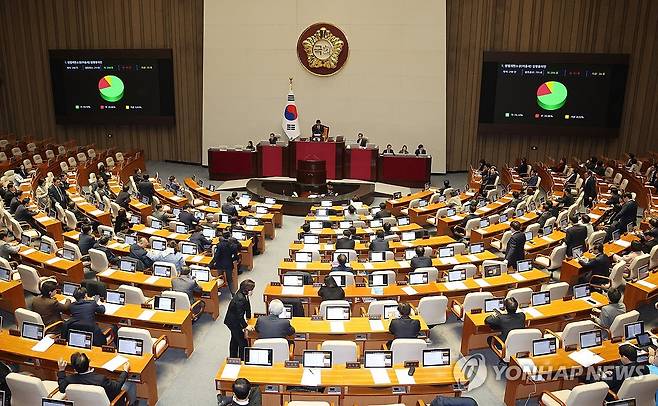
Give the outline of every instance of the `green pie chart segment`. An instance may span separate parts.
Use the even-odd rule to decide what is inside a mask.
[[[566,101],[568,92],[564,84],[556,81],[549,81],[540,85],[537,91],[537,102],[540,107],[546,110],[556,110],[564,106]]]
[[[124,93],[124,86],[123,82],[119,77],[112,75],[106,75],[100,79],[98,83],[98,87],[101,97],[105,100],[109,102],[114,102],[118,101],[123,97]]]

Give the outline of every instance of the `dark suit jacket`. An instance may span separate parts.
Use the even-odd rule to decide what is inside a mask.
[[[478,406],[477,402],[474,399],[466,397],[446,397],[439,395],[430,403],[430,406]]]
[[[233,204],[228,203],[224,203],[221,207],[221,209],[223,214],[227,214],[233,216],[238,216],[238,212],[236,208]]]
[[[388,251],[389,246],[389,242],[386,240],[382,238],[375,238],[374,240],[370,242],[369,249],[371,251],[377,252],[384,251]]]
[[[353,269],[350,266],[338,264],[338,265],[331,268],[331,271],[340,271],[349,272],[353,273]]]
[[[414,270],[418,268],[427,267],[432,267],[432,259],[428,257],[422,256],[424,257],[415,257],[411,259],[410,264],[411,269]]]
[[[122,190],[117,196],[116,200],[115,201],[119,206],[126,209],[127,211],[129,208],[129,203],[131,199],[131,197],[129,193]]]
[[[13,214],[14,213],[15,213],[18,207],[21,203],[19,199],[20,196],[19,195],[15,195],[11,200],[9,206],[9,212]]]
[[[198,245],[199,251],[203,251],[211,247],[212,243],[212,242],[207,239],[203,234],[203,232],[194,232],[190,237],[189,241],[194,243]]]
[[[81,286],[86,288],[89,296],[93,296],[97,295],[104,299],[107,297],[107,288],[104,282],[94,279],[86,279],[81,282]]]
[[[105,246],[99,245],[101,244],[96,243],[93,247],[95,249],[104,252],[109,263],[111,264],[115,264],[118,262],[118,258],[116,256],[112,251],[112,250]]]
[[[539,216],[538,221],[539,224],[542,229],[549,218],[554,217],[553,213],[549,211],[545,211]]]
[[[191,304],[195,303],[194,297],[194,293],[201,293],[202,291],[201,287],[198,284],[190,275],[182,275],[172,279],[172,291],[182,292],[187,294]]]
[[[130,246],[130,251],[129,256],[138,260],[145,266],[143,267],[150,268],[153,264],[153,260],[148,257],[146,249],[143,248],[136,243]]]
[[[623,204],[619,212],[613,217],[613,221],[619,221],[620,225],[625,229],[628,224],[635,223],[637,216],[638,205],[634,200],[630,200]]]
[[[179,221],[186,225],[189,229],[193,229],[199,222],[197,218],[191,213],[185,210],[179,213]]]
[[[96,239],[92,236],[88,234],[85,234],[81,233],[79,239],[78,246],[82,255],[88,255],[89,248],[93,248],[96,243]]]
[[[67,202],[68,198],[65,193],[61,189],[54,185],[52,185],[48,190],[48,196],[50,197],[51,203],[54,207],[55,202],[59,203],[62,207],[62,208],[66,207]]]
[[[295,333],[295,329],[291,326],[290,321],[286,319],[282,319],[277,316],[271,315],[258,317],[255,327],[256,332],[258,333],[258,337],[262,339],[271,338],[283,338],[291,336]]]
[[[596,257],[586,262],[580,261],[582,267],[580,273],[589,281],[592,275],[609,276],[611,264],[611,260],[606,254],[602,253]]]
[[[505,341],[511,330],[524,328],[525,324],[525,314],[521,312],[510,314],[496,314],[487,316],[484,323],[493,329],[501,332],[500,338]]]
[[[136,186],[140,194],[149,198],[149,201],[155,194],[155,190],[153,185],[150,181],[146,180],[141,180]]]
[[[312,127],[312,134],[315,135],[322,135],[323,130],[324,126],[321,124],[314,124]]]
[[[354,249],[355,247],[355,241],[349,238],[344,237],[340,237],[342,238],[337,239],[336,245],[336,249]]]
[[[82,374],[75,373],[74,375],[67,376],[65,371],[57,371],[59,392],[65,393],[66,387],[70,384],[79,384],[99,386],[103,387],[110,402],[119,394],[128,376],[127,372],[123,371],[121,373],[116,381],[110,380],[104,376],[93,372]]]
[[[626,379],[632,377],[644,375],[649,373],[648,367],[646,365],[642,365],[632,362],[627,365],[623,365],[619,360],[614,366],[614,371],[610,377],[602,379],[609,387],[612,392],[617,393]]]
[[[105,306],[97,304],[94,300],[84,300],[71,303],[69,310],[71,315],[71,319],[77,322],[89,325],[92,325],[96,323],[96,314],[105,314]]]
[[[213,258],[210,264],[210,267],[220,270],[231,272],[233,268],[233,263],[237,258],[238,251],[236,247],[227,240],[223,239],[217,244]]]
[[[379,219],[387,218],[392,216],[390,212],[386,209],[382,209],[373,216],[374,218]]]
[[[567,229],[565,234],[566,254],[568,256],[572,256],[572,248],[579,246],[584,246],[587,238],[587,228],[583,225],[577,224],[572,226]]]
[[[63,304],[56,300],[51,298],[45,298],[41,296],[37,296],[33,298],[32,307],[32,311],[40,314],[45,325],[47,326],[58,321],[62,321],[61,313],[67,311],[71,303]]]
[[[251,319],[251,308],[249,300],[242,292],[238,291],[233,297],[230,302],[224,320],[224,324],[231,329],[243,329],[247,327],[247,323],[245,319]]]
[[[402,338],[417,338],[420,331],[420,324],[419,320],[413,319],[409,317],[401,317],[396,319],[391,320],[389,327],[389,332],[394,335],[395,339]]]
[[[474,213],[469,213],[464,217],[459,225],[463,228],[465,228],[468,222],[469,221],[476,218],[479,218],[480,216]],[[474,204],[476,203],[471,203]]]
[[[34,213],[30,210],[24,205],[20,204],[17,208],[14,214],[15,221],[16,220],[20,222],[26,222],[30,223],[33,221],[34,217]]]
[[[528,178],[527,183],[528,186],[533,187],[537,187],[539,184],[539,178],[536,174]]]
[[[339,286],[335,288],[330,288],[323,285],[318,291],[318,296],[322,298],[322,300],[342,300],[345,298],[345,294],[343,288]]]
[[[592,198],[596,198],[597,194],[596,180],[594,176],[590,177],[584,181],[583,186],[584,197],[586,198],[590,197]]]
[[[513,233],[507,245],[505,258],[508,262],[508,266],[512,266],[515,270],[517,261],[523,260],[525,256],[524,243],[525,245],[525,236],[523,232],[519,231]]]
[[[559,199],[558,204],[563,206],[564,207],[568,207],[575,203],[575,200],[573,196],[572,195],[568,195],[564,194],[562,198]]]

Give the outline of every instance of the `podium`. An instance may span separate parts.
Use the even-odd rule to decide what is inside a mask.
[[[344,141],[337,142],[331,139],[326,142],[314,142],[303,139],[301,140],[294,140],[289,143],[290,177],[296,177],[297,175],[299,161],[314,160],[326,161],[326,175],[327,179],[343,179],[343,160],[345,145]]]
[[[380,155],[378,165],[378,180],[381,182],[410,187],[423,187],[426,183],[430,181],[431,169],[431,156],[399,155]]]
[[[297,182],[303,186],[325,186],[327,177],[326,165],[326,161],[322,160],[303,160],[298,162]]]
[[[271,144],[267,141],[263,141],[257,145],[258,175],[265,177],[284,177],[289,175],[289,164],[288,149],[286,145],[282,144]]]
[[[208,167],[210,180],[224,180],[250,178],[257,176],[256,156],[256,152],[243,150],[210,148],[208,151]]]
[[[379,151],[377,147],[373,148],[362,148],[354,146],[346,149],[344,175],[346,178],[370,181],[375,181],[377,176],[377,159]]]

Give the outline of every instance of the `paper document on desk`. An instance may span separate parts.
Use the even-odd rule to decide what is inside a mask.
[[[202,261],[203,259],[203,255],[195,255],[190,258],[190,262],[192,262],[197,263]]]
[[[479,261],[479,257],[477,255],[473,254],[469,254],[465,256],[467,257],[469,261],[474,262],[475,262]]]
[[[105,312],[104,314],[108,315],[112,315],[123,306],[111,303],[103,303],[103,305],[105,308]]]
[[[97,209],[92,211],[89,213],[93,216],[99,216],[104,214],[105,212],[101,210]]]
[[[636,283],[640,285],[644,286],[650,289],[655,289],[656,287],[656,285],[647,281],[643,280],[638,280]]]
[[[374,267],[372,263],[367,262],[363,264],[364,268],[368,270],[370,270],[374,269]]]
[[[542,237],[541,239],[546,242],[549,243],[551,243],[555,241],[553,238],[546,236],[547,237]]]
[[[128,359],[122,356],[118,355],[117,355],[109,361],[104,364],[101,368],[102,368],[108,371],[114,371],[118,369],[116,368],[122,367],[127,361],[128,363]]]
[[[236,380],[238,377],[240,372],[241,366],[241,364],[225,364],[225,365],[222,371],[221,378],[221,379],[232,380]]]
[[[405,286],[401,288],[407,295],[415,295],[419,293],[413,288],[414,287],[409,286]]]
[[[335,248],[334,249],[334,244],[326,243],[325,246],[325,250],[334,250]]]
[[[152,285],[157,283],[160,279],[160,277],[156,276],[149,276],[144,282],[145,284],[149,284]]]
[[[525,276],[519,273],[514,273],[509,275],[514,279],[518,281],[524,281],[526,280]]]
[[[622,240],[618,240],[614,242],[614,243],[624,248],[626,248],[630,247],[631,243],[630,241]]]
[[[55,342],[53,338],[52,338],[48,335],[46,335],[35,345],[31,348],[32,351],[39,352],[44,352],[48,350],[54,343]]]
[[[478,279],[474,279],[475,282],[478,286],[483,287],[487,287],[492,286],[486,280],[479,278]]]
[[[33,248],[29,248],[27,249],[20,252],[20,253],[25,255],[29,255],[37,251]]]
[[[387,368],[370,368],[370,371],[373,381],[374,384],[390,384],[390,381],[391,382],[389,377]]]
[[[111,276],[116,270],[114,269],[107,269],[99,274],[100,276],[107,277]]]
[[[440,261],[444,264],[455,265],[459,264],[459,261],[454,257],[448,257],[444,258],[440,258]]]
[[[369,320],[370,328],[373,331],[385,331],[385,328],[382,320]]]
[[[304,368],[303,374],[300,382],[302,386],[321,386],[321,369],[317,368]]]
[[[522,308],[521,310],[525,313],[533,317],[533,318],[537,318],[543,316],[543,315],[540,311],[535,308],[531,307],[527,307],[529,308]]]
[[[600,356],[587,349],[583,349],[572,353],[568,355],[568,357],[582,366],[586,368],[590,366],[598,363],[605,360]]]
[[[300,263],[299,262],[297,263],[296,264],[296,269],[306,269],[307,265],[307,263],[302,263],[304,262]]]
[[[138,316],[139,321],[140,320],[149,320],[155,315],[155,311],[146,309],[148,310],[141,311],[143,312]]]
[[[53,265],[60,261],[60,258],[58,257],[54,257],[45,261],[45,263],[49,265]]]
[[[345,331],[344,321],[330,321],[330,331],[333,333],[344,333]]]
[[[447,218],[454,221],[458,221],[463,219],[463,217],[459,215],[452,215],[454,216],[450,216]]]
[[[300,296],[303,295],[304,291],[304,287],[302,286],[299,287],[295,286],[283,286],[281,291],[282,295],[296,296]]]
[[[397,378],[399,384],[403,384],[403,385],[407,384],[411,385],[415,384],[415,379],[413,376],[409,376],[408,373],[408,369],[395,369],[395,371]]]
[[[451,291],[456,290],[467,290],[467,286],[463,283],[465,282],[457,281],[459,282],[445,282],[444,284],[446,288],[447,289]]]
[[[410,266],[410,262],[405,260],[403,261],[397,261],[399,266],[402,268],[409,268]]]
[[[156,230],[150,227],[144,227],[141,231],[144,233],[151,234],[155,232],[153,231],[157,231]]]
[[[517,358],[517,361],[523,372],[529,375],[532,380],[537,381],[544,381],[543,376],[537,374],[538,370],[537,366],[531,358]]]
[[[124,244],[122,244],[118,242],[114,242],[107,245],[109,249],[115,249],[119,248]]]

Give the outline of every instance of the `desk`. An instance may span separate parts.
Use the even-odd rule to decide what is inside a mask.
[[[564,232],[557,230],[546,236],[538,236],[534,238],[530,241],[524,244],[525,255],[525,259],[532,259],[536,258],[539,254],[548,254],[546,251],[553,247],[562,243],[566,235]]]
[[[163,205],[170,205],[170,206],[182,209],[185,205],[189,203],[187,197],[182,197],[177,195],[173,192],[164,188],[156,179],[152,178],[149,181],[153,184],[155,192],[158,198],[162,201]]]
[[[460,392],[454,392],[451,386],[459,381],[466,384],[466,377],[453,374],[454,364],[440,367],[417,367],[414,376],[415,384],[400,384],[395,371],[403,366],[398,364],[394,368],[386,369],[390,382],[386,384],[376,384],[370,371],[364,368],[347,370],[344,365],[337,365],[321,371],[321,386],[335,388],[337,394],[329,394],[326,387],[322,393],[293,391],[289,386],[300,386],[302,381],[303,368],[285,368],[282,362],[269,367],[264,367],[241,365],[238,372],[239,376],[261,386],[264,406],[279,406],[290,400],[318,400],[332,403],[336,406],[363,406],[375,404],[388,404],[399,403],[414,406],[418,400],[425,400],[427,404],[439,394],[446,396],[460,395]],[[226,361],[220,367],[215,378],[216,390],[225,395],[231,391],[234,378],[223,375]],[[401,387],[403,393],[393,393],[393,387]],[[400,373],[407,374],[407,369],[403,369]],[[350,379],[346,380],[347,375]]]
[[[240,179],[256,177],[257,173],[256,152],[244,150],[226,149],[210,148],[208,151],[208,164],[209,178],[212,180],[221,180]]]
[[[542,314],[536,317],[526,312],[526,325],[531,328],[550,329],[553,331],[562,331],[565,325],[571,322],[587,319],[590,315],[593,308],[599,308],[609,303],[607,297],[597,292],[593,292],[591,297],[598,303],[595,305],[588,302],[583,299],[561,300],[552,301],[550,304],[533,307]],[[477,314],[471,313],[466,313],[464,319],[464,324],[462,333],[461,354],[466,355],[475,349],[487,348],[487,337],[498,334],[500,332],[494,331],[485,324],[484,319],[491,314],[482,312]],[[520,312],[527,309],[519,309]]]
[[[379,152],[377,147],[373,148],[366,148],[352,147],[345,150],[344,174],[346,178],[353,179],[357,179],[369,181],[375,181],[377,177],[377,172],[376,168],[377,164],[377,159]]]
[[[63,247],[63,236],[62,238],[63,230],[62,223],[58,219],[50,217],[43,212],[39,212],[33,217],[36,221],[36,225],[45,232],[45,234],[54,239],[59,247]]]
[[[187,176],[184,180],[184,184],[187,188],[191,190],[193,195],[198,198],[202,199],[206,203],[211,200],[219,202],[221,201],[220,193],[216,191],[211,191],[205,187],[200,185],[193,179]]]
[[[439,202],[437,203],[430,204],[424,207],[415,207],[408,210],[409,217],[411,222],[414,223],[424,225],[428,224],[428,219],[435,216],[438,211],[448,205],[444,202]],[[469,200],[474,196],[475,192],[462,192],[459,197],[462,204]]]
[[[249,206],[255,211],[255,206],[262,206],[267,207],[269,213],[273,213],[273,220],[275,228],[281,228],[283,223],[283,215],[282,211],[283,209],[283,205],[279,203],[271,204],[267,204],[263,202],[257,202],[253,200],[249,202]]]
[[[636,309],[641,305],[656,297],[658,293],[657,286],[658,288],[658,272],[653,271],[647,278],[639,281],[630,282],[625,285],[624,296],[624,302],[628,311]]]
[[[288,144],[290,161],[290,172],[289,176],[293,178],[297,178],[297,166],[299,161],[310,160],[322,160],[326,162],[326,169],[327,179],[343,179],[343,156],[345,148],[344,141],[337,142],[333,141],[321,142],[315,142],[303,140],[293,140]]]
[[[0,359],[5,361],[19,364],[22,368],[45,380],[57,380],[58,360],[63,359],[69,362],[72,354],[76,352],[81,352],[87,354],[90,360],[90,366],[95,368],[97,372],[114,379],[118,378],[121,371],[109,371],[102,369],[103,365],[114,358],[118,354],[103,352],[98,346],[88,350],[62,345],[54,344],[44,352],[36,352],[31,350],[37,341],[9,335],[8,330],[2,330],[0,334]],[[158,401],[157,381],[155,359],[151,353],[141,356],[121,355],[130,361],[129,380],[137,384],[137,397],[147,400],[150,406],[155,405]],[[68,374],[73,373],[70,364],[67,368]]]
[[[386,183],[412,187],[421,187],[430,182],[431,170],[431,156],[399,155],[387,155],[380,155],[378,159],[378,170],[377,181]]]
[[[69,188],[68,193],[69,198],[74,202],[79,210],[92,220],[104,225],[108,226],[112,226],[112,220],[110,211],[104,211],[100,210],[95,206],[86,201],[84,197],[80,196],[74,188]]]
[[[338,238],[342,237],[343,230],[336,228],[325,228],[312,230],[308,233],[310,234],[320,235],[320,242],[335,242]],[[412,231],[423,230],[423,227],[417,224],[413,224],[403,225],[405,226],[394,226],[390,230],[398,234],[407,231]],[[356,233],[357,237],[361,238],[370,236],[375,234],[377,229],[358,227]],[[298,228],[297,235],[303,232],[301,228]]]
[[[147,223],[147,218],[152,212],[152,206],[149,204],[145,204],[134,198],[131,198],[129,205],[130,210],[140,215],[142,223]],[[108,183],[108,187],[112,194],[116,197],[122,188],[116,180],[110,180]]]
[[[539,217],[536,212],[533,211],[527,212],[522,216],[516,217],[503,223],[493,224],[487,227],[474,229],[471,232],[471,243],[483,242],[486,247],[490,247],[492,239],[496,238],[500,239],[500,238],[504,232],[510,229],[511,221],[517,220],[523,228],[524,227],[531,223],[535,222]]]
[[[22,260],[32,266],[38,269],[40,276],[54,276],[60,283],[64,281],[78,283],[84,279],[83,263],[79,260],[70,261],[59,257],[53,254],[47,254],[30,247],[22,245],[21,244],[19,254]]]
[[[499,199],[477,209],[475,213],[479,216],[484,217],[500,212],[506,209],[513,199],[509,193]],[[452,228],[460,223],[464,219],[465,215],[461,214],[439,218],[437,224],[437,233],[441,235],[452,235]]]
[[[287,146],[278,144],[274,145],[269,144],[266,140],[257,144],[258,157],[257,155],[258,165],[258,170],[259,176],[266,177],[284,177],[289,175],[289,156]]]
[[[410,202],[415,199],[427,199],[429,198],[438,191],[435,189],[431,188],[410,194],[406,196],[403,196],[398,199],[390,199],[386,201],[386,207],[394,216],[398,216],[402,215],[401,209],[408,208]]]
[[[12,314],[18,308],[26,308],[24,289],[20,280],[2,281],[0,279],[0,308]]]

